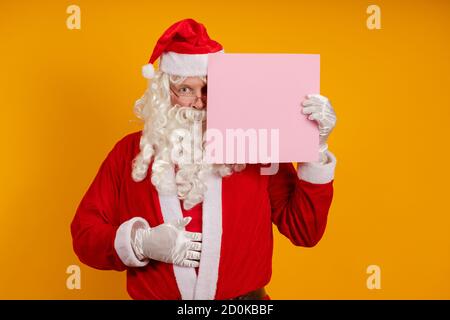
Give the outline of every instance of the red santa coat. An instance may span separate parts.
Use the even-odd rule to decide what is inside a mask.
[[[324,165],[313,163],[300,164],[298,173],[291,163],[280,164],[276,175],[260,175],[260,165],[248,164],[244,171],[222,178],[212,174],[206,182],[207,188],[202,205],[202,250],[198,275],[193,268],[182,267],[153,260],[141,261],[136,258],[131,246],[132,228],[140,225],[152,227],[184,216],[180,201],[175,195],[159,195],[149,178],[150,174],[141,182],[132,181],[132,161],[139,152],[140,131],[126,136],[117,143],[103,162],[95,178],[81,201],[71,225],[74,250],[81,262],[97,269],[127,271],[127,291],[133,299],[226,299],[238,296],[267,285],[271,277],[273,240],[272,223],[276,224],[280,232],[291,240],[294,245],[309,247],[314,246],[321,238],[324,232],[333,194],[333,181],[336,158],[327,151],[329,162]]]

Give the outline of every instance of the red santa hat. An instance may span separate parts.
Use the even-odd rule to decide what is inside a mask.
[[[169,74],[183,76],[205,76],[207,72],[208,53],[224,52],[222,45],[210,38],[203,24],[199,23],[192,19],[185,19],[175,23],[168,28],[158,40],[151,56],[148,64],[144,65],[142,69],[143,76],[148,79],[154,78],[154,69],[153,64],[158,58],[160,59],[159,66],[160,70]]]

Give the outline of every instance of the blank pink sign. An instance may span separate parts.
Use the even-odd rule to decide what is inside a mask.
[[[234,54],[217,53],[208,55],[207,143],[206,148],[207,152],[206,161],[210,163],[266,163],[319,161],[318,148],[319,140],[317,123],[308,119],[301,111],[301,102],[306,99],[306,94],[320,93],[320,55],[316,54]]]

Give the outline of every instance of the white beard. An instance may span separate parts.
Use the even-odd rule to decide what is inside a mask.
[[[155,147],[155,160],[152,170],[152,182],[157,188],[160,193],[173,193],[175,190],[179,199],[183,200],[184,209],[189,209],[203,201],[206,186],[205,181],[208,174],[220,168],[223,172],[223,165],[216,165],[208,164],[203,161],[204,149],[204,142],[206,118],[206,111],[188,107],[172,106],[167,113],[167,122],[165,126],[165,138]]]
[[[171,158],[173,163],[181,167],[187,164],[203,164],[203,156],[204,152],[203,143],[206,119],[206,110],[198,110],[188,107],[176,107],[171,108],[168,113],[168,123],[167,125],[171,151]]]

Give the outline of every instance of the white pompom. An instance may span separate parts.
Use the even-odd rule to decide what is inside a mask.
[[[142,74],[144,78],[148,79],[152,79],[154,76],[155,72],[154,68],[152,64],[147,64],[142,67]]]

